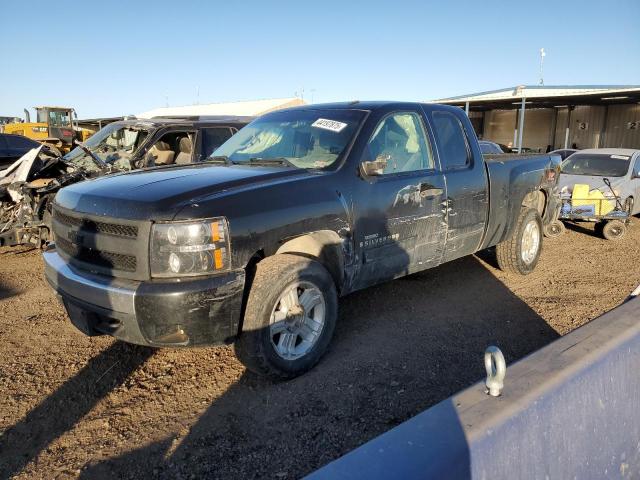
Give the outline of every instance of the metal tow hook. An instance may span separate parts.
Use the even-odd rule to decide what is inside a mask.
[[[487,377],[485,383],[489,395],[496,397],[501,395],[501,392],[504,386],[504,380],[506,373],[506,363],[503,355],[500,349],[495,346],[490,346],[485,350],[484,361]]]

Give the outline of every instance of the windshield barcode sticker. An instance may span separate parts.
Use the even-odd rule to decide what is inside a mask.
[[[348,124],[337,121],[319,118],[311,125],[314,127],[320,128],[332,131],[337,133],[342,131]]]
[[[610,155],[610,158],[614,159],[629,160],[630,157],[629,156],[619,155]]]

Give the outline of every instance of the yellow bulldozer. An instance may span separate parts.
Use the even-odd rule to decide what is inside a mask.
[[[37,116],[36,122],[31,122],[29,111],[24,108],[25,116],[25,122],[20,122],[8,123],[2,126],[2,132],[9,134],[17,134],[22,135],[37,141],[57,150],[62,154],[69,152],[74,146],[74,139],[83,142],[93,133],[88,130],[79,128],[73,121],[74,117],[77,121],[77,115],[74,109],[68,107],[40,106],[34,108],[36,112]]]

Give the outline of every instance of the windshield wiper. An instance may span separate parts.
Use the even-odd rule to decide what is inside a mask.
[[[220,155],[220,156],[209,156],[205,162],[216,163],[223,163],[229,165],[231,165],[236,164],[229,157],[224,155]]]
[[[268,165],[277,164],[294,168],[298,168],[297,166],[285,158],[283,157],[265,158],[253,157],[249,159],[250,163],[254,165]]]

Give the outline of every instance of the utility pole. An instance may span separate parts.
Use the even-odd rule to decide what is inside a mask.
[[[543,72],[544,57],[546,56],[546,53],[543,47],[540,50],[540,78],[539,85],[542,86],[544,85]]]

